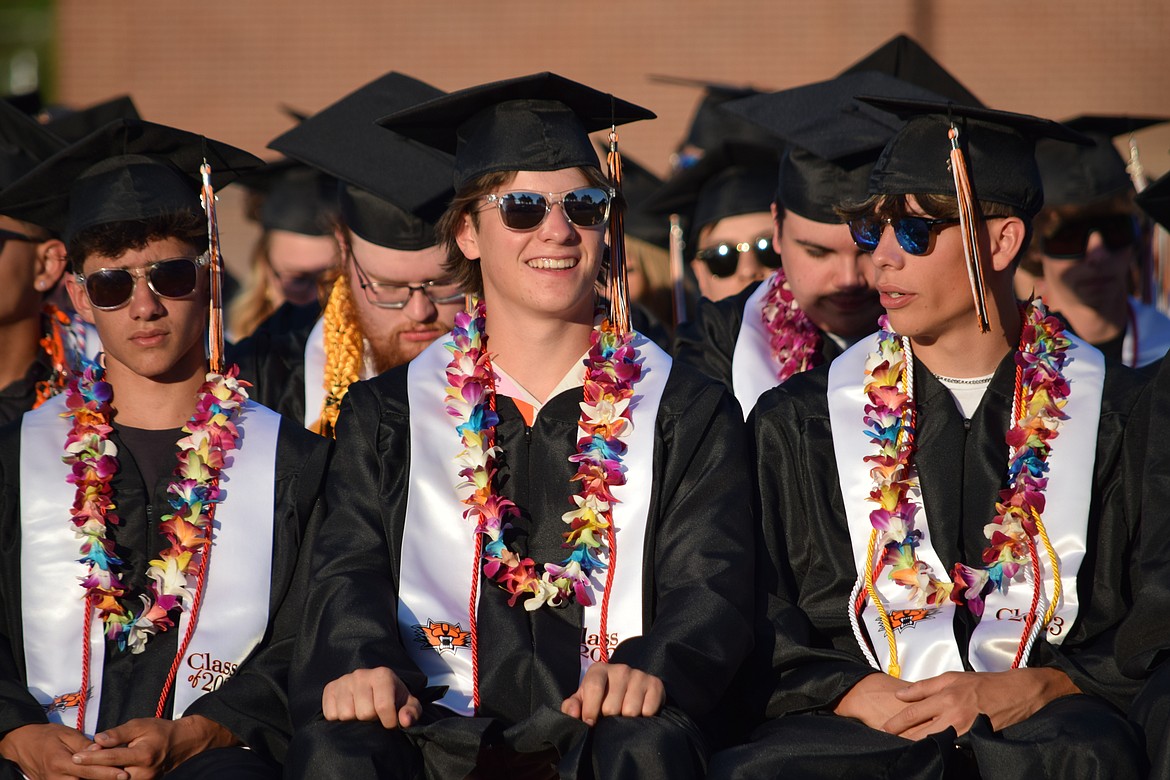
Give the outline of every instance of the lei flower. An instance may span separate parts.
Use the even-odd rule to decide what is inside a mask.
[[[496,461],[500,451],[493,440],[496,424],[494,379],[485,336],[486,306],[477,299],[471,312],[457,313],[451,339],[445,346],[453,356],[447,367],[446,409],[455,422],[464,448],[457,457],[462,481],[457,485],[463,503],[469,506],[463,516],[475,524],[474,533],[483,535],[483,572],[510,595],[510,606],[526,594],[525,609],[534,610],[545,604],[558,606],[573,600],[585,606],[594,604],[590,575],[609,568],[601,559],[604,552],[612,559],[612,508],[616,502],[611,489],[626,483],[621,458],[627,449],[624,440],[631,429],[633,386],[641,376],[641,363],[631,342],[633,333],[619,334],[607,320],[592,333],[584,386],[577,452],[568,459],[578,467],[571,481],[581,483],[572,500],[574,508],[561,517],[569,527],[563,546],[572,552],[560,563],[545,562],[541,574],[532,558],[521,558],[505,546],[503,535],[519,512],[513,502],[495,491]]]
[[[112,390],[99,366],[87,360],[80,375],[70,380],[63,417],[72,417],[73,424],[66,441],[64,462],[73,468],[66,480],[76,486],[76,497],[70,512],[75,533],[82,541],[80,562],[89,567],[80,583],[105,624],[105,636],[137,654],[143,651],[149,638],[174,626],[173,611],[191,606],[194,571],[204,562],[203,550],[211,541],[213,506],[223,499],[218,480],[227,453],[236,448],[240,437],[233,419],[247,398],[246,384],[237,380],[238,370],[234,365],[222,375],[210,372],[197,394],[195,411],[182,430],[188,435],[179,440],[178,464],[168,491],[171,513],[162,517],[159,532],[171,543],[147,569],[147,592],[140,595],[141,609],[135,614],[120,602],[126,591],[120,569],[124,562],[115,556],[113,541],[107,535],[107,527],[119,523],[110,485],[118,467],[116,445],[109,440]]]
[[[949,582],[938,579],[930,566],[917,559],[916,549],[924,534],[915,528],[919,485],[914,463],[915,404],[908,380],[908,343],[890,330],[887,317],[881,317],[878,349],[866,362],[868,404],[864,408],[864,425],[878,453],[865,457],[874,484],[868,499],[878,505],[869,515],[872,528],[869,562],[865,574],[866,591],[879,610],[888,641],[894,638],[873,584],[878,573],[888,567],[890,578],[909,590],[911,603],[918,608],[932,608],[947,599],[967,606],[977,617],[983,614],[985,597],[995,588],[1005,592],[1024,566],[1036,567],[1036,534],[1047,540],[1041,520],[1049,456],[1070,388],[1062,373],[1069,342],[1058,319],[1049,316],[1041,302],[1033,302],[1026,310],[1016,359],[1017,375],[1012,427],[1005,436],[1010,452],[1006,486],[1000,493],[995,516],[984,531],[990,545],[982,552],[983,567],[972,567],[956,562]],[[1043,622],[1050,620],[1059,596],[1059,589],[1049,606]],[[1025,624],[1025,641],[1036,621],[1034,613]],[[880,560],[874,564],[877,549],[882,551]],[[1038,576],[1033,587],[1041,588]]]
[[[777,368],[777,379],[780,384],[791,376],[819,365],[820,359],[821,334],[795,300],[783,269],[778,269],[768,281],[769,288],[763,302],[762,311],[763,322],[770,335],[770,344],[773,361]]]

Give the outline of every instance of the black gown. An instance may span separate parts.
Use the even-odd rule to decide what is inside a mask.
[[[1135,736],[1119,714],[1136,694],[1137,684],[1123,675],[1113,651],[1114,636],[1130,605],[1136,574],[1133,554],[1139,528],[1140,495],[1134,484],[1142,472],[1147,418],[1145,386],[1138,375],[1119,365],[1106,370],[1088,529],[1088,551],[1077,579],[1081,607],[1077,622],[1061,646],[1037,641],[1027,665],[1062,669],[1086,695],[1060,698],[1046,709],[1051,720],[1036,717],[994,734],[983,716],[955,750],[953,731],[914,744],[830,713],[842,696],[873,670],[864,660],[851,631],[846,603],[856,575],[843,506],[826,397],[827,366],[797,376],[762,396],[753,416],[762,524],[757,570],[766,599],[754,661],[755,673],[768,681],[754,705],[769,720],[755,735],[756,741],[717,758],[712,776],[769,777],[785,772],[792,776],[857,776],[873,771],[874,762],[899,767],[897,777],[936,777],[962,753],[974,754],[987,776],[1024,776],[1044,765],[1050,776],[1092,776],[1075,746],[1104,757],[1111,776],[1127,776]],[[920,362],[915,368],[918,407],[917,464],[924,503],[929,509],[929,536],[942,561],[981,565],[985,525],[994,516],[996,499],[1006,474],[1008,429],[1014,386],[1014,355],[1005,356],[973,417],[965,421],[949,392]],[[954,625],[961,657],[968,670],[967,647],[976,619],[967,609],[957,609]],[[1059,751],[1042,749],[1051,728],[1065,728]],[[1007,756],[1006,768],[989,769],[989,762]]]
[[[755,282],[736,295],[716,301],[700,298],[695,316],[677,328],[674,344],[674,354],[677,362],[689,365],[722,382],[729,390],[733,390],[732,365],[735,348],[744,319],[745,307],[749,298],[763,282]],[[822,332],[818,365],[829,363],[841,353],[840,345]]]
[[[685,776],[705,759],[702,738],[691,721],[702,721],[751,647],[752,586],[751,519],[745,431],[735,402],[719,385],[677,365],[667,381],[656,422],[651,493],[644,574],[645,635],[621,642],[610,658],[659,677],[665,684],[668,708],[656,718],[602,718],[592,735],[595,743],[630,723],[669,730],[668,720],[689,735],[672,753],[624,772]],[[298,730],[287,768],[290,776],[421,777],[400,732],[388,732],[376,724],[322,724],[321,693],[326,683],[359,668],[390,667],[424,704],[439,697],[407,654],[396,621],[396,602],[411,450],[406,366],[351,387],[343,406],[327,494],[328,518],[314,547],[312,588],[292,672],[292,712]],[[558,712],[562,701],[578,688],[583,615],[580,606],[532,611],[507,606],[507,594],[480,576],[480,718],[442,718],[451,712],[436,705],[424,711],[424,726],[406,729],[410,742],[422,748],[432,777],[463,777],[498,744],[520,753],[551,749],[563,778],[575,777],[587,728]],[[497,485],[522,510],[509,546],[538,561],[563,559],[561,515],[570,504],[575,467],[566,458],[575,451],[581,387],[550,398],[530,429],[511,399],[498,395],[498,441],[504,452]],[[339,736],[327,746],[313,742],[323,729],[349,732],[351,745]],[[388,758],[374,748],[375,739],[398,745]],[[460,446],[453,428],[451,442],[425,442],[422,446]],[[614,777],[617,769],[600,768],[600,776]]]
[[[260,645],[220,688],[192,702],[185,714],[202,715],[224,726],[257,755],[278,763],[283,760],[291,733],[286,693],[288,667],[304,595],[292,586],[304,578],[294,578],[299,549],[311,516],[318,510],[331,443],[283,419],[278,434],[274,496],[273,556],[268,611],[272,617]],[[23,725],[47,722],[44,710],[29,693],[24,682],[25,666],[20,588],[36,581],[34,575],[21,575],[20,478],[21,423],[14,423],[0,430],[0,735]],[[170,481],[172,468],[155,469],[162,474],[148,492],[130,450],[116,429],[111,437],[119,447],[120,467],[112,482],[121,524],[109,532],[127,565],[128,602],[137,605],[149,560],[165,547],[164,539],[157,532],[158,517],[167,511],[166,489]],[[141,654],[119,651],[114,643],[107,643],[97,730],[101,731],[134,718],[153,717],[160,691],[178,646],[178,631],[173,630],[157,635]],[[61,507],[62,523],[69,522],[68,506]],[[178,453],[177,436],[170,457]],[[173,705],[173,689],[166,713]],[[63,448],[64,441],[48,445]]]
[[[43,351],[38,351],[36,360],[31,364],[23,377],[0,389],[0,427],[17,419],[27,411],[33,408],[37,398],[36,383],[50,379],[52,369]]]

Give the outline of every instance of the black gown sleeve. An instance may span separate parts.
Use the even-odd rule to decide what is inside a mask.
[[[663,679],[669,699],[695,718],[712,709],[751,648],[753,598],[752,516],[746,435],[738,405],[726,390],[681,366],[674,366],[659,412],[655,456],[655,483],[652,487],[653,526],[645,553],[654,566],[644,579],[645,602],[649,607],[644,635],[622,642],[611,656],[611,662],[628,664]]]
[[[227,363],[239,365],[239,378],[250,383],[249,397],[257,403],[261,404],[302,425],[305,419],[304,382],[304,357],[305,347],[314,324],[308,321],[291,330],[280,330],[273,328],[260,328],[252,335],[227,349]]]
[[[272,581],[269,602],[269,625],[259,645],[219,689],[198,699],[187,709],[186,714],[208,717],[233,733],[244,745],[282,763],[292,731],[287,697],[289,668],[305,599],[304,578],[296,576],[299,553],[307,552],[302,542],[310,525],[315,524],[323,510],[321,498],[331,441],[310,433],[292,421],[284,419],[281,424],[277,453],[277,477],[274,500],[273,553]]]
[[[290,702],[294,728],[321,719],[321,695],[326,684],[357,669],[387,667],[393,670],[416,696],[422,694],[427,680],[410,659],[398,634],[396,593],[398,553],[384,524],[401,515],[394,510],[406,501],[409,449],[409,430],[406,406],[393,400],[386,386],[396,385],[405,399],[405,366],[373,380],[352,384],[342,405],[337,432],[337,447],[328,474],[326,493],[327,514],[309,547],[308,592],[290,677]]]
[[[736,343],[743,320],[745,306],[748,298],[760,285],[757,281],[736,295],[717,301],[700,298],[693,318],[679,325],[676,331],[674,346],[675,362],[700,370],[703,374],[722,383],[728,390],[732,391],[732,360]]]

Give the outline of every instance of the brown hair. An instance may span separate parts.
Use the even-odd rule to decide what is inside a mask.
[[[97,225],[79,231],[67,242],[67,259],[73,273],[80,273],[86,258],[95,254],[104,257],[115,258],[130,250],[141,250],[151,241],[177,239],[191,245],[198,254],[208,250],[207,220],[203,215],[184,210],[145,219],[114,222]]]
[[[910,214],[907,195],[876,194],[859,203],[842,205],[835,210],[846,221],[872,216],[895,219]],[[1025,228],[1024,239],[1014,258],[1015,263],[1021,260],[1027,251],[1032,235],[1032,220],[1028,215],[1011,206],[996,202],[980,200],[976,203],[983,218],[1016,217],[1023,221]],[[931,217],[947,219],[959,217],[958,199],[953,195],[935,194],[914,194],[914,198],[921,210]]]
[[[447,251],[443,269],[452,276],[467,293],[483,294],[483,284],[481,268],[478,261],[467,258],[459,247],[456,239],[463,224],[464,215],[470,215],[473,225],[478,227],[479,221],[480,204],[484,197],[512,183],[517,171],[504,171],[484,174],[470,181],[457,191],[436,226],[436,232],[440,245]],[[608,179],[594,166],[576,168],[588,179],[588,186],[609,187]],[[610,209],[620,208],[620,199],[614,199]]]

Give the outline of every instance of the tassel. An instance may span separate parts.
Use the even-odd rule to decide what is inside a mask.
[[[964,251],[973,298],[981,333],[988,333],[990,328],[983,274],[983,265],[977,233],[978,225],[978,218],[965,159],[959,143],[959,132],[957,127],[952,121],[948,134],[951,144],[950,165],[954,179],[958,203],[959,219]]]
[[[222,375],[224,368],[224,339],[222,298],[223,272],[223,264],[220,249],[218,227],[215,205],[216,198],[210,179],[211,169],[205,157],[200,169],[202,179],[201,200],[207,216],[211,275],[209,311],[209,362],[211,371]]]
[[[607,296],[609,300],[609,318],[618,333],[626,333],[631,329],[629,296],[624,235],[624,221],[622,213],[611,204],[609,224],[609,251],[610,259],[607,283]],[[622,193],[622,166],[616,130],[616,126],[611,126],[607,159],[608,177],[615,199]]]

